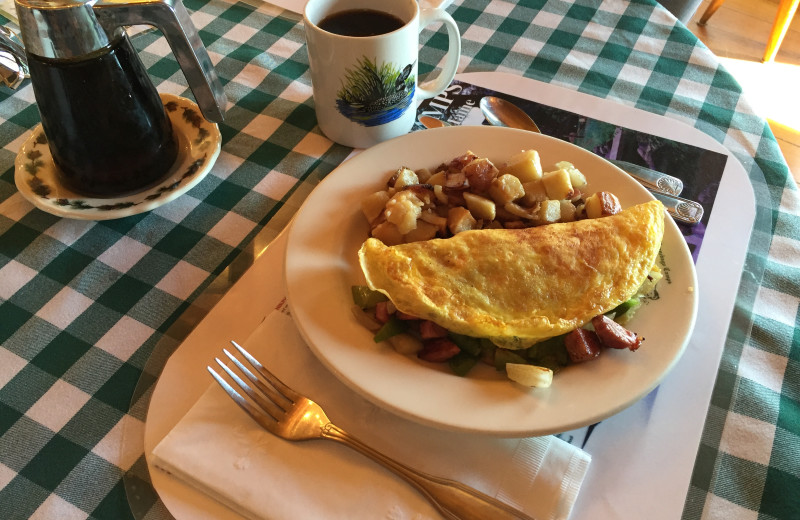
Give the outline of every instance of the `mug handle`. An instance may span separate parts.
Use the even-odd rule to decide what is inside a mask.
[[[435,80],[425,83],[425,87],[419,85],[417,89],[419,100],[428,99],[437,96],[447,88],[454,78],[460,61],[461,49],[460,33],[456,23],[449,13],[439,8],[430,8],[421,10],[419,22],[419,32],[432,23],[442,22],[447,30],[449,40],[445,63],[439,75]]]

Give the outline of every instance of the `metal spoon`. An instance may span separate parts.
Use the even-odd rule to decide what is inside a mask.
[[[696,202],[676,196],[682,191],[683,185],[681,180],[672,176],[630,163],[623,161],[609,160],[638,181],[663,203],[670,214],[675,220],[691,224],[697,224],[703,216],[703,207]],[[482,113],[489,123],[495,126],[510,127],[535,132],[542,133],[535,122],[522,109],[510,102],[493,96],[485,96],[479,103]]]
[[[424,126],[429,129],[443,127],[448,126],[452,126],[448,122],[429,116],[423,115],[418,117],[418,121]]]
[[[514,104],[500,98],[492,96],[486,96],[481,99],[479,105],[484,116],[493,126],[503,126],[531,131],[537,133],[541,133],[540,129],[528,114]]]

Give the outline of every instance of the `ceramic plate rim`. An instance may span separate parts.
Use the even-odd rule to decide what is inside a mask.
[[[287,239],[285,271],[289,307],[301,334],[320,361],[348,386],[377,405],[402,416],[438,428],[503,436],[544,435],[573,429],[605,419],[638,401],[658,385],[679,359],[687,345],[696,318],[698,297],[696,273],[686,242],[673,220],[666,216],[662,251],[673,272],[671,284],[661,289],[662,300],[640,310],[631,327],[659,337],[659,349],[644,347],[635,353],[614,351],[589,364],[573,366],[557,375],[550,390],[527,389],[506,380],[489,377],[459,378],[373,344],[369,333],[357,324],[350,313],[349,286],[356,282],[360,273],[355,255],[368,230],[357,204],[363,196],[378,189],[392,171],[401,165],[416,168],[434,166],[470,149],[497,161],[527,146],[540,150],[545,168],[560,160],[571,160],[586,174],[593,189],[613,189],[620,197],[623,207],[653,199],[649,192],[626,174],[603,159],[572,144],[548,136],[500,127],[472,126],[431,129],[412,133],[369,148],[336,168],[313,190],[293,219]],[[590,389],[599,394],[575,404],[568,400]],[[633,389],[621,395],[611,393],[619,380]],[[338,198],[354,206],[350,209],[338,207]],[[413,380],[413,388],[400,386]],[[603,385],[584,388],[600,381]],[[663,319],[655,312],[668,314]]]
[[[76,202],[85,202],[93,207],[86,209],[74,209],[67,205],[62,205],[52,202],[64,197],[49,198],[38,195],[25,180],[25,155],[27,150],[35,145],[36,136],[42,129],[41,123],[36,125],[20,149],[15,161],[15,183],[20,194],[39,209],[57,216],[80,220],[109,220],[148,212],[173,200],[186,192],[199,183],[212,168],[221,151],[221,134],[217,125],[200,117],[198,121],[206,135],[205,140],[192,140],[186,133],[186,125],[192,125],[178,109],[182,108],[201,113],[196,103],[189,99],[168,93],[160,93],[163,104],[176,103],[178,108],[167,111],[179,140],[179,154],[175,164],[154,186],[136,193],[105,199],[79,195],[59,185],[60,189]],[[98,209],[97,206],[122,203],[136,200],[135,205],[109,209]],[[48,167],[53,170],[52,157],[48,155]],[[177,185],[175,188],[165,189]]]

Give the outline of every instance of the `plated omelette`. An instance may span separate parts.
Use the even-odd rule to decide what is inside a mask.
[[[651,201],[610,216],[522,229],[491,229],[464,231],[448,239],[439,239],[389,246],[374,238],[367,239],[359,251],[360,264],[370,287],[387,295],[399,311],[432,321],[453,332],[475,337],[516,337],[525,340],[541,340],[569,332],[628,300],[644,282],[655,263],[663,235],[664,209],[659,201]]]
[[[480,360],[506,372],[511,379],[528,386],[550,386],[553,373],[570,364],[594,359],[606,348],[637,350],[644,339],[624,327],[640,304],[640,298],[651,296],[661,275],[656,263],[664,232],[664,207],[656,200],[623,209],[613,192],[588,193],[587,178],[569,162],[556,163],[556,170],[544,173],[537,152],[525,150],[500,167],[469,152],[437,167],[436,172],[400,168],[387,182],[387,188],[366,198],[361,208],[370,223],[371,235],[357,253],[367,286],[354,287],[355,315],[375,333],[375,342],[388,341],[398,352],[415,355],[425,361],[448,362],[455,373],[463,376]]]

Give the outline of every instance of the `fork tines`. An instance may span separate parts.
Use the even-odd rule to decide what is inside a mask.
[[[275,421],[280,420],[292,404],[299,396],[270,372],[248,352],[235,341],[230,341],[234,346],[255,370],[259,374],[266,380],[268,384],[248,368],[235,356],[226,349],[222,349],[224,353],[235,366],[258,391],[255,390],[219,358],[214,358],[218,364],[233,381],[257,406],[246,399],[210,366],[206,368],[217,382],[234,401],[263,426],[270,429],[275,423],[266,421],[265,412]]]

